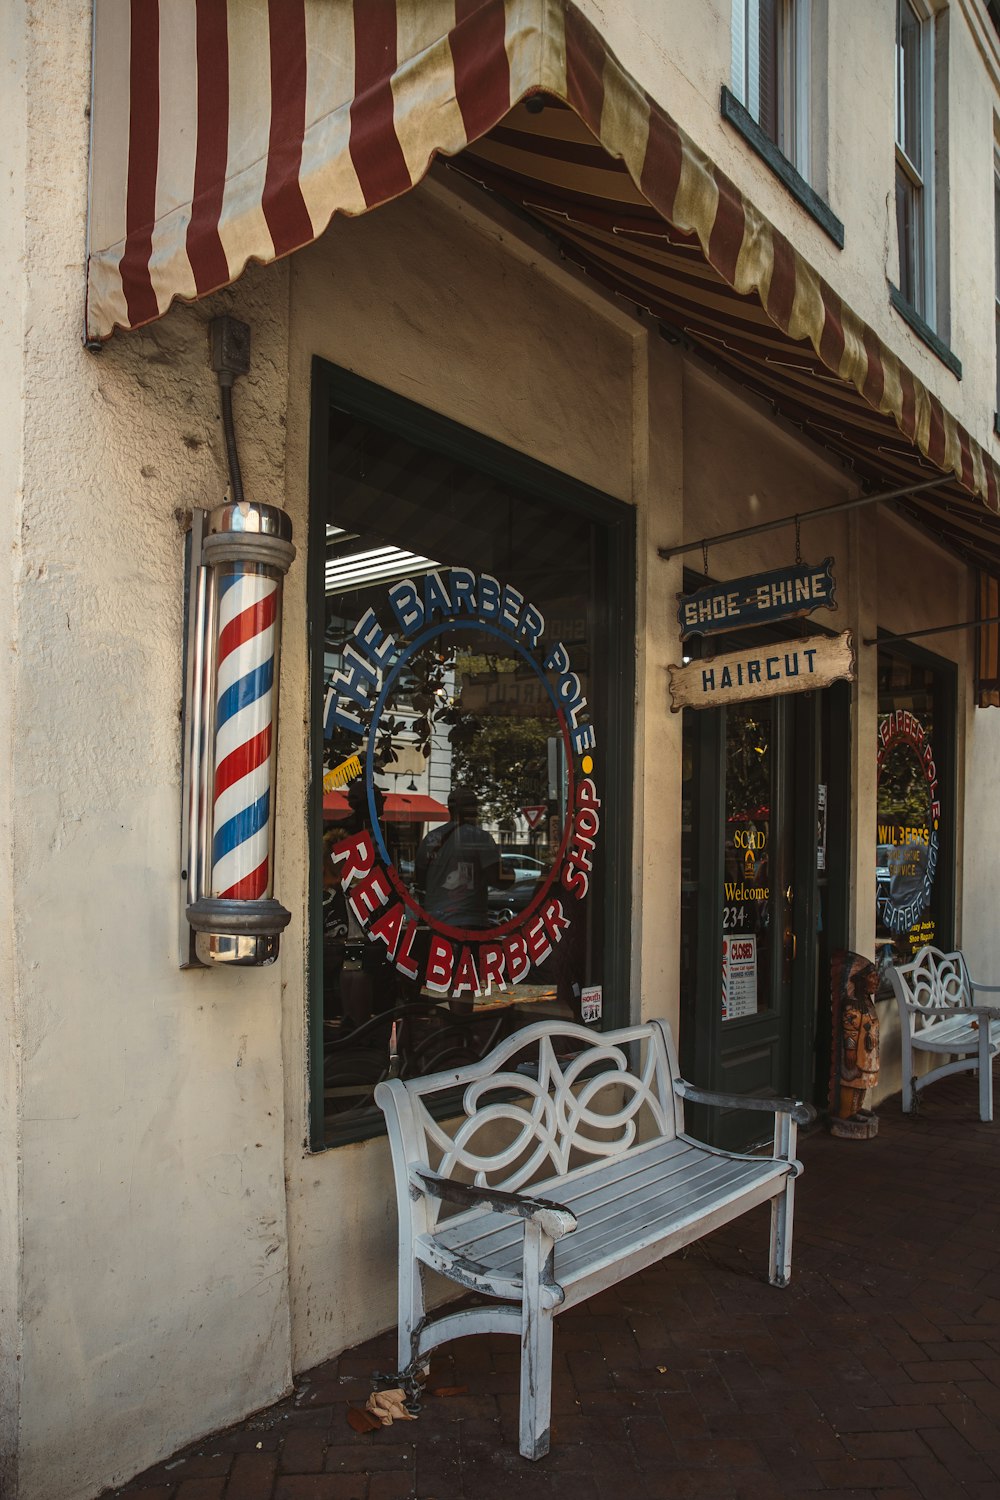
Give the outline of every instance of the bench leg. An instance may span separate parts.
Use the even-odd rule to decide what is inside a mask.
[[[423,1267],[412,1254],[400,1255],[398,1291],[398,1370],[405,1371],[416,1356],[416,1335],[425,1317],[425,1304],[423,1274]],[[423,1363],[423,1372],[426,1376],[429,1369],[429,1355]]]
[[[551,1279],[552,1241],[535,1225],[526,1222],[525,1231],[520,1376],[520,1411],[519,1450],[522,1456],[535,1461],[549,1452],[554,1311],[541,1305],[540,1288],[543,1279]]]
[[[983,1017],[979,1023],[979,1042],[978,1057],[980,1118],[982,1122],[991,1122],[993,1118],[992,1059],[990,1051],[990,1021]]]
[[[911,1019],[907,1014],[900,1014],[901,1030],[901,1065],[902,1075],[901,1104],[903,1113],[912,1113],[914,1106],[914,1086],[913,1063],[910,1033]]]
[[[794,1194],[794,1176],[788,1176],[784,1190],[780,1195],[771,1200],[771,1226],[769,1264],[769,1282],[783,1288],[789,1284],[791,1271]]]

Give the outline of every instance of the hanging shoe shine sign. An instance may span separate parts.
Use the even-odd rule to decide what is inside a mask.
[[[824,688],[839,679],[854,680],[855,658],[851,631],[846,631],[835,637],[813,636],[772,643],[668,668],[673,712],[686,708],[717,707],[730,703]]]
[[[827,557],[820,565],[798,562],[779,569],[708,586],[680,598],[678,617],[682,639],[803,617],[822,607],[836,609],[833,557]]]

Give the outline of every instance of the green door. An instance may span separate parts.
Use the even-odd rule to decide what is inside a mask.
[[[751,701],[719,709],[687,711],[684,728],[681,1057],[684,1073],[696,1083],[725,1092],[816,1098],[824,1069],[824,1037],[818,1037],[818,1019],[827,1014],[830,922],[841,928],[840,899],[831,901],[830,865],[836,863],[834,884],[846,870],[843,795],[830,755],[831,725],[846,731],[846,713],[831,712],[836,695],[830,690]],[[770,1132],[770,1118],[744,1110],[689,1110],[689,1128],[704,1139],[732,1148],[746,1147]]]

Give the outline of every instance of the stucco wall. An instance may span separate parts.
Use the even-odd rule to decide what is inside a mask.
[[[18,1004],[1,1065],[6,1085],[18,1046],[24,1049],[21,1094],[23,1309],[20,1494],[30,1500],[77,1500],[183,1442],[281,1393],[289,1375],[279,970],[230,975],[179,972],[177,949],[183,509],[220,502],[226,483],[214,376],[208,368],[206,322],[213,307],[181,308],[148,332],[114,340],[100,357],[84,353],[80,340],[87,155],[89,4],[65,2],[57,7],[34,6],[22,42],[28,101],[27,185],[21,231],[31,286],[5,356],[3,422],[20,428],[21,442],[3,443],[13,582],[0,585],[4,624],[11,591],[14,693],[4,692],[3,785],[3,852],[17,885],[14,922],[2,924],[1,964],[15,943],[15,985],[2,984],[5,1022],[12,993]],[[282,499],[287,266],[251,274],[225,302],[254,325],[254,374],[237,393],[247,493]],[[12,1144],[5,1132],[4,1198],[9,1201]]]
[[[1000,984],[1000,927],[997,897],[997,820],[1000,807],[1000,709],[990,708],[973,711],[969,727],[966,778],[963,901],[960,939],[973,977],[987,984]]]
[[[0,1494],[13,1493],[21,1368],[20,1269],[20,994],[16,964],[12,831],[13,802],[12,761],[16,651],[9,648],[0,651]],[[0,363],[0,493],[5,499],[0,511],[0,556],[6,560],[0,571],[0,640],[16,644],[13,613],[21,503],[23,349],[27,283],[24,244],[26,173],[26,61],[23,43],[23,6],[17,1],[0,9],[0,87],[5,103],[5,125],[0,137],[0,304],[0,343],[5,351]]]

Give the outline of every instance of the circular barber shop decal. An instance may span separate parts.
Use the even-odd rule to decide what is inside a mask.
[[[330,852],[354,919],[370,942],[381,944],[396,971],[433,993],[455,997],[489,994],[525,980],[532,966],[543,963],[568,929],[574,905],[588,894],[601,809],[595,780],[596,734],[580,679],[561,640],[546,641],[544,615],[520,591],[488,574],[454,567],[390,584],[382,612],[369,608],[353,627],[329,686],[325,714],[326,738],[354,748],[340,764],[351,783],[352,805],[362,803],[359,829],[336,842]],[[477,795],[467,787],[451,786],[447,811],[430,797],[414,797],[411,821],[431,820],[409,869],[394,861],[388,824],[384,766],[393,763],[402,734],[414,751],[429,759],[433,747],[448,746],[443,761],[486,721],[464,711],[460,686],[477,665],[484,667],[483,707],[489,711],[489,693],[506,694],[536,723],[547,720],[562,749],[563,815],[550,818],[551,864],[522,910],[487,917],[481,869],[500,866],[500,851],[490,833],[479,824]]]
[[[909,711],[897,710],[881,719],[877,762],[878,784],[877,916],[882,926],[894,935],[910,932],[930,904],[938,857],[941,808],[938,790],[938,776],[931,740],[923,724]]]

